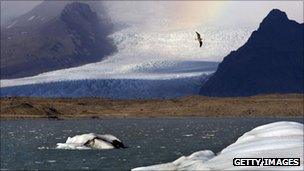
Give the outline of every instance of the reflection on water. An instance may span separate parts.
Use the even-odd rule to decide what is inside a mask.
[[[172,161],[183,155],[188,155],[199,150],[209,149],[215,152],[219,151],[236,140],[239,136],[257,126],[277,121],[287,120],[301,122],[303,123],[303,118],[296,119],[280,118],[276,119],[270,118],[238,119],[240,118],[143,118],[139,119],[132,118],[128,119],[80,120],[47,121],[49,120],[31,120],[1,121],[1,169],[87,169],[128,170],[135,167],[161,163]],[[103,134],[108,133],[115,135],[125,143],[129,148],[121,150],[61,150],[55,149],[57,142],[65,142],[67,137],[90,132]]]

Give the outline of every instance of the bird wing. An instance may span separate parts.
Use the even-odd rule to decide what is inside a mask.
[[[196,32],[198,40],[199,39],[201,39],[201,35],[197,32]]]

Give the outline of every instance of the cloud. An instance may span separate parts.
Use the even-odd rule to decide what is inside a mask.
[[[159,29],[163,30],[174,29],[195,28],[201,25],[236,25],[250,23],[259,24],[271,9],[276,8],[286,11],[289,17],[299,22],[303,22],[303,1],[292,1],[288,2],[280,1],[279,2],[271,1],[264,2],[258,1],[243,2],[239,1],[113,1],[107,1],[104,3],[107,8],[111,17],[115,21],[128,23],[132,25],[136,25],[146,29]]]

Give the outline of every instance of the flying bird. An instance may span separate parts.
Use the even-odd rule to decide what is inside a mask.
[[[196,31],[197,36],[196,40],[200,41],[199,42],[200,48],[202,45],[202,40],[201,35],[197,32]]]

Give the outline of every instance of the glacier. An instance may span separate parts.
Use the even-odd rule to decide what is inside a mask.
[[[186,29],[165,31],[152,31],[143,30],[135,25],[117,31],[109,36],[117,47],[118,52],[107,57],[106,60],[77,67],[58,70],[44,73],[31,77],[12,79],[5,79],[1,80],[1,97],[14,96],[64,97],[96,97],[126,99],[151,98],[174,98],[184,96],[197,95],[202,84],[210,75],[216,71],[218,63],[226,55],[231,51],[236,49],[244,43],[248,38],[251,32],[255,27],[250,26],[246,27],[238,27],[234,26],[224,27],[204,27],[202,26],[197,28],[205,38],[203,47],[199,48],[196,41],[194,32]]]
[[[282,121],[264,125],[257,127],[238,138],[236,142],[223,149],[220,153],[216,154],[209,150],[198,151],[188,156],[183,156],[173,162],[143,167],[134,168],[132,171],[157,170],[225,170],[304,170],[303,163],[304,148],[303,141],[303,124],[295,122]],[[300,158],[300,166],[233,166],[233,158]]]
[[[204,75],[199,75],[199,76],[187,78],[181,78],[157,80],[141,79],[98,79],[76,80],[67,81],[53,82],[38,84],[34,84],[1,88],[1,96],[4,97],[18,96],[33,97],[66,97],[70,98],[87,97],[97,97],[119,99],[147,99],[170,98],[174,98],[191,95],[197,95],[200,89],[201,84],[206,76]]]

